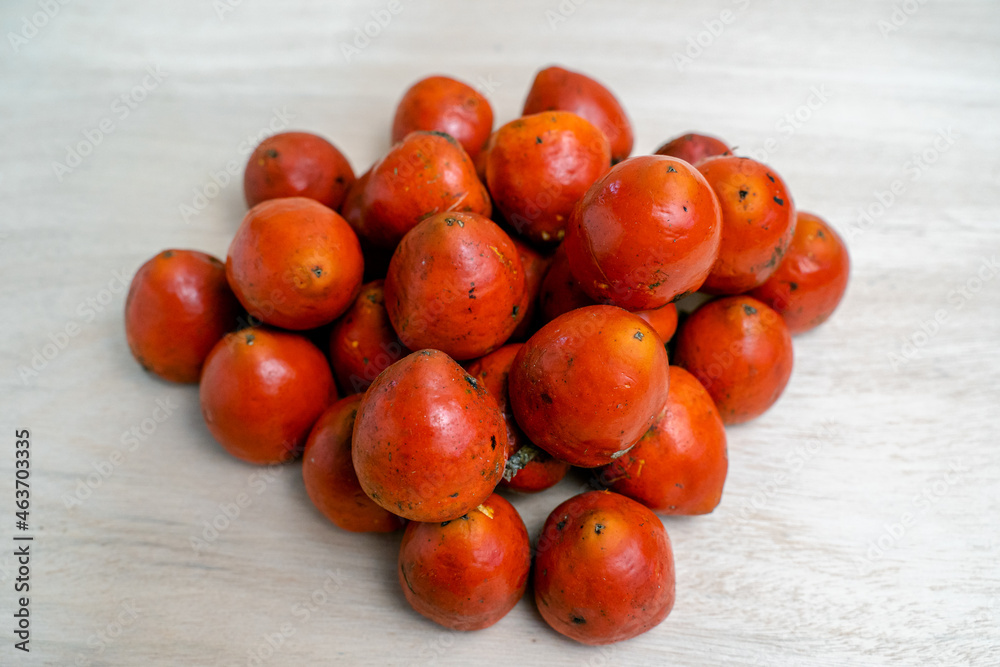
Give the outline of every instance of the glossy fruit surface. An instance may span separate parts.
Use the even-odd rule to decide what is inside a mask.
[[[505,232],[488,218],[472,213],[442,213],[427,218],[407,234],[394,253],[384,285],[385,303],[389,318],[401,341],[411,350],[430,348],[440,350],[457,360],[467,360],[481,356],[497,348],[507,340],[518,323],[517,315],[524,297],[524,273],[516,247]]]
[[[598,128],[578,115],[561,110],[523,116],[502,126],[491,140],[486,165],[487,183],[495,204],[510,225],[521,235],[536,242],[557,242],[562,240],[573,207],[593,183],[610,168],[610,147],[605,136]]]
[[[379,374],[389,366],[411,352],[401,343],[391,324],[384,303],[383,280],[377,280],[363,285],[354,303],[334,325],[330,333],[329,346],[331,363],[339,386],[343,392],[364,392]]]
[[[776,271],[761,285],[751,291],[750,295],[766,303],[781,314],[793,335],[810,330],[827,320],[839,304],[846,289],[850,271],[850,261],[847,248],[843,240],[831,226],[818,216],[799,211],[793,239]]]
[[[353,460],[362,487],[370,498],[387,510],[411,520],[429,522],[456,519],[472,510],[490,496],[502,476],[507,457],[506,425],[495,400],[486,389],[447,355],[437,350],[421,350],[404,358],[384,371],[368,389],[359,407],[354,429]]]
[[[722,230],[720,205],[705,179],[684,160],[662,156],[639,156],[620,163],[590,188],[574,210],[564,243],[570,268],[585,293],[598,302],[609,302],[630,310],[655,309],[699,288],[716,261]]]
[[[722,141],[712,136],[693,133],[689,133],[675,138],[660,146],[653,154],[663,155],[682,159],[696,167],[704,159],[718,155],[726,155],[731,153],[730,147]]]
[[[125,307],[125,323],[126,337],[132,354],[144,369],[170,381],[184,383],[197,383],[205,359],[216,343],[228,332],[235,328],[241,309],[226,280],[224,264],[215,257],[193,250],[170,249],[160,253],[140,267],[130,285]]]
[[[722,209],[722,238],[717,260],[703,286],[703,291],[714,294],[736,294],[745,292],[763,283],[776,270],[794,234],[795,207],[785,182],[774,170],[764,164],[749,158],[732,156],[719,156],[703,160],[698,167],[717,196]]]
[[[238,299],[252,316],[266,323],[292,330],[311,329],[331,322],[352,304],[361,286],[364,268],[360,245],[354,231],[339,214],[313,200],[301,197],[267,200],[251,209],[244,218],[230,246],[226,264],[227,279]]]
[[[415,610],[444,627],[465,631],[482,629],[495,623],[508,613],[521,598],[526,587],[531,561],[528,533],[515,508],[501,496],[493,494],[478,507],[454,520],[429,523],[412,522],[407,528],[401,543],[398,564],[399,582],[406,599]]]
[[[306,132],[286,132],[266,138],[255,149],[249,159],[244,172],[244,194],[248,206],[252,207],[266,200],[289,197],[305,197],[316,201],[334,210],[338,210],[355,179],[354,172],[345,156],[332,144],[322,137]]]
[[[767,305],[749,296],[741,295],[712,300],[694,311],[678,332],[675,363],[683,367],[697,378],[713,398],[724,423],[733,424],[745,422],[760,415],[778,400],[790,377],[793,363],[793,348],[788,328],[781,316]]]
[[[555,110],[572,112],[588,120],[604,133],[609,140],[612,152],[612,160],[616,163],[628,157],[633,147],[633,133],[631,124],[620,102],[607,87],[586,75],[555,66],[539,71],[527,96],[522,114],[526,115]]]
[[[474,88],[453,78],[442,76],[430,76],[419,81],[409,88],[397,106],[392,128],[392,143],[400,141],[412,131],[439,131],[448,134],[459,142],[471,158],[475,160],[492,131],[493,121],[493,112],[488,100]]]
[[[358,481],[352,458],[352,436],[355,417],[362,395],[356,394],[339,400],[329,407],[318,419],[311,431],[303,452],[302,474],[306,491],[312,502],[323,515],[342,529],[354,532],[389,532],[405,527],[406,521],[376,504],[365,494]]]
[[[624,496],[606,491],[591,491],[571,498],[556,507],[545,521],[537,546],[533,579],[536,604],[543,618],[556,631],[581,643],[593,645],[607,644],[632,638],[652,629],[665,619],[673,607],[675,595],[675,571],[670,541],[659,518],[645,506]]]
[[[211,434],[230,454],[242,460],[257,464],[273,464],[287,461],[298,456],[316,420],[338,396],[327,360],[318,348],[301,335],[264,328],[250,328],[229,334],[217,343],[206,360],[200,383],[200,400],[203,417]]]
[[[393,146],[387,154],[374,165],[364,190],[360,206],[363,212],[362,230],[365,237],[373,244],[390,250],[394,248],[407,232],[429,216],[445,212],[470,212],[489,216],[492,209],[488,192],[477,176],[472,160],[457,141],[450,136],[439,132],[416,131],[411,133]]]
[[[666,404],[655,423],[631,450],[600,470],[598,479],[612,490],[638,501],[658,513],[672,515],[695,515],[710,513],[719,504],[728,469],[725,428],[711,396],[694,376],[679,366],[670,366],[670,387]]]
[[[668,386],[668,360],[662,342],[649,325],[638,316],[613,306],[595,305],[571,311],[548,323],[529,339],[518,352],[510,371],[509,392],[512,408],[518,423],[532,442],[557,458],[582,467],[594,467],[608,463],[632,446],[648,429],[666,402]]]

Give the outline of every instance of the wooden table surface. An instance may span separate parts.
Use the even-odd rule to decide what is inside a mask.
[[[0,664],[67,665],[669,665],[1000,665],[1000,475],[997,464],[1000,387],[1000,5],[993,0],[610,2],[575,0],[485,2],[207,0],[164,3],[9,0],[0,8],[0,124],[0,282],[3,434],[0,447]],[[165,247],[194,247],[222,256],[245,210],[239,181],[224,173],[262,136],[289,127],[322,133],[344,150],[359,173],[387,149],[393,107],[408,84],[429,73],[450,73],[486,91],[501,123],[516,116],[536,70],[553,62],[587,72],[610,85],[631,114],[639,154],[686,130],[715,133],[781,171],[801,208],[824,215],[847,239],[853,259],[852,283],[838,312],[825,326],[795,339],[796,366],[783,399],[761,419],[729,430],[730,473],[721,506],[707,517],[664,519],[676,554],[677,602],[667,622],[637,639],[604,648],[578,646],[548,629],[527,598],[496,626],[470,635],[446,631],[409,610],[398,588],[394,567],[399,535],[350,535],[326,523],[305,497],[298,464],[262,470],[231,459],[204,429],[195,388],[155,381],[131,359],[123,335],[124,290],[137,266]],[[15,533],[35,537],[30,547],[30,654],[15,650]],[[30,530],[14,529],[15,429],[30,429]],[[584,484],[575,477],[541,496],[513,498],[533,535],[551,508]]]

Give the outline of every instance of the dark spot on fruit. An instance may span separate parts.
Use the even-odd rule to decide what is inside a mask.
[[[424,356],[431,356],[434,354],[434,350],[427,349],[419,351],[421,352],[419,353]]]
[[[689,211],[688,210],[686,206],[684,206],[682,207],[685,212]]]
[[[445,527],[451,523],[450,519],[449,521],[445,521],[441,522],[440,526],[443,527]]]
[[[543,142],[543,141],[540,136],[536,136],[536,144],[542,144]]]
[[[783,206],[784,205],[784,201],[780,198],[774,195],[773,199],[779,206]]]
[[[491,450],[495,450],[497,444],[495,435],[491,435]]]
[[[637,331],[634,335],[633,337],[638,340],[642,341],[643,339],[643,334],[639,331]]]
[[[744,304],[743,306],[744,312],[748,315],[753,315],[757,313],[757,309],[752,306],[748,304]]]
[[[573,623],[578,625],[586,623],[586,620],[581,616],[575,614],[571,614],[570,619]]]
[[[272,148],[271,148],[266,151],[266,156],[272,159],[277,158],[279,155],[278,151]]]
[[[343,184],[344,182],[344,180],[343,176],[339,175],[335,178],[335,182],[339,183],[337,184]]]
[[[749,193],[748,192],[748,191],[740,189],[739,194],[739,201],[743,201]]]
[[[683,484],[679,483],[675,483],[675,487],[683,489]]]
[[[322,277],[323,273],[323,272],[322,268],[318,266],[314,266],[312,269],[313,274],[317,277]]]
[[[771,181],[769,182],[775,183],[775,179],[774,178],[770,173],[766,173],[767,178]]]
[[[513,317],[517,317],[519,311],[519,307],[520,306],[517,305],[513,306],[512,315]]]
[[[162,253],[163,258],[171,258],[174,254],[172,250],[167,250]]]
[[[551,404],[553,403],[553,399],[546,393],[541,393],[540,398],[543,402],[547,404]]]
[[[253,345],[255,338],[253,334],[252,333],[248,333],[245,337],[245,341],[247,345]]]
[[[474,388],[478,389],[478,384],[476,380],[470,375],[466,375],[465,378],[466,382],[468,383]]]
[[[789,285],[791,290],[794,291],[798,289],[798,284],[795,282],[790,282]]]
[[[556,528],[561,531],[565,526],[566,522],[566,519],[563,519],[556,524]]]
[[[667,173],[676,173],[676,168],[675,170],[672,166],[668,166]]]
[[[602,524],[598,523],[594,525],[594,530],[596,534],[601,534],[603,530],[606,527]]]
[[[452,498],[458,497],[460,493],[456,492],[452,494],[449,496]]]

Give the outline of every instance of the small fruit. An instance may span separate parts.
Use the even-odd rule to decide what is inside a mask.
[[[598,479],[612,490],[638,501],[658,513],[673,515],[696,515],[712,512],[720,501],[728,468],[725,430],[718,411],[710,395],[694,376],[679,366],[671,366],[668,399],[656,422],[630,451],[600,470]]]
[[[559,633],[584,644],[601,645],[633,638],[660,624],[672,610],[675,596],[675,574],[671,544],[660,519],[645,506],[624,496],[606,491],[591,491],[571,498],[556,507],[545,521],[538,541],[533,580],[536,604],[544,620]]]
[[[355,180],[355,175],[346,157],[332,144],[322,137],[306,132],[287,132],[272,136],[262,141],[251,154],[244,172],[244,195],[249,208],[267,200],[288,197],[305,197],[316,201],[334,210],[338,210]]]
[[[810,330],[826,321],[838,305],[846,289],[850,270],[850,260],[846,245],[834,229],[818,216],[799,211],[792,241],[776,271],[761,285],[751,291],[750,295],[764,302],[781,314],[793,335]]]
[[[286,462],[299,454],[316,420],[337,396],[330,368],[324,355],[318,348],[301,335],[264,328],[249,328],[229,334],[217,343],[206,360],[200,382],[200,402],[206,424],[213,437],[232,455],[247,462],[264,465]]]
[[[198,251],[170,249],[163,251],[140,267],[130,285],[125,307],[125,321],[126,337],[132,354],[143,368],[169,381],[184,383],[197,382],[205,359],[216,343],[229,331],[235,328],[240,307],[226,280],[225,267],[217,258]]]
[[[731,154],[731,149],[727,144],[716,138],[708,135],[690,133],[675,138],[659,147],[654,154],[668,156],[682,159],[695,166],[708,157]]]
[[[696,377],[712,397],[725,424],[743,423],[760,415],[778,400],[790,377],[793,364],[793,348],[788,328],[781,316],[767,305],[749,296],[742,295],[717,299],[702,305],[687,319],[678,334],[675,361]]]
[[[429,523],[411,522],[405,531],[400,548],[398,563],[399,582],[406,599],[417,612],[443,626],[454,630],[469,631],[489,627],[506,615],[522,597],[526,587],[531,561],[528,533],[516,509],[501,496],[493,494],[478,507],[453,520]]]
[[[308,437],[303,455],[302,472],[306,492],[313,503],[323,515],[342,529],[354,532],[390,532],[406,526],[406,521],[376,504],[365,494],[358,481],[352,458],[352,436],[356,413],[362,394],[356,394],[339,400],[329,407],[317,420]]]
[[[421,350],[404,358],[384,371],[369,388],[359,406],[354,430],[353,459],[361,486],[372,500],[391,512],[414,521],[450,521],[468,513],[489,497],[502,476],[507,457],[506,427],[496,402],[487,390],[447,355],[437,350]]]
[[[573,310],[548,323],[529,339],[517,353],[509,377],[509,394],[516,421],[531,441],[555,457],[576,466],[595,467],[609,463],[631,447],[648,429],[666,402],[668,386],[668,360],[662,341],[652,328],[638,316],[613,306],[596,305]]]
[[[230,246],[226,266],[229,284],[251,316],[269,324],[288,329],[301,330],[314,328],[329,323],[344,312],[353,302],[360,288],[363,275],[363,260],[359,243],[355,233],[339,214],[311,199],[296,197],[264,201],[246,214]]]
[[[430,76],[419,81],[409,88],[397,106],[392,128],[392,143],[400,141],[412,131],[438,131],[448,134],[460,143],[471,159],[475,160],[492,131],[493,121],[493,112],[488,100],[476,90],[464,83],[445,76]]]

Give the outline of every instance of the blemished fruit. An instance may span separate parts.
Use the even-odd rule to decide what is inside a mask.
[[[505,423],[495,400],[486,389],[445,353],[437,350],[421,350],[403,358],[384,371],[367,390],[359,406],[354,428],[352,456],[361,486],[370,498],[389,511],[414,521],[450,521],[468,513],[490,496],[502,476],[507,457],[507,436]]]
[[[482,94],[467,84],[446,76],[432,76],[420,80],[408,89],[398,104],[392,126],[392,139],[394,143],[400,141],[412,131],[438,131],[448,134],[460,143],[471,159],[476,159],[491,133],[493,124],[493,112],[489,102]]]
[[[671,544],[661,521],[649,508],[624,496],[609,491],[591,491],[573,497],[556,507],[546,519],[538,541],[533,579],[536,604],[544,620],[559,633],[584,644],[601,645],[633,638],[653,628],[665,619],[672,609],[675,597],[675,573]]]
[[[244,194],[248,206],[252,207],[266,200],[289,197],[304,197],[312,199],[334,210],[338,210],[355,180],[353,169],[344,155],[330,142],[315,134],[304,132],[287,132],[268,137],[257,146],[250,156],[244,172]]]

